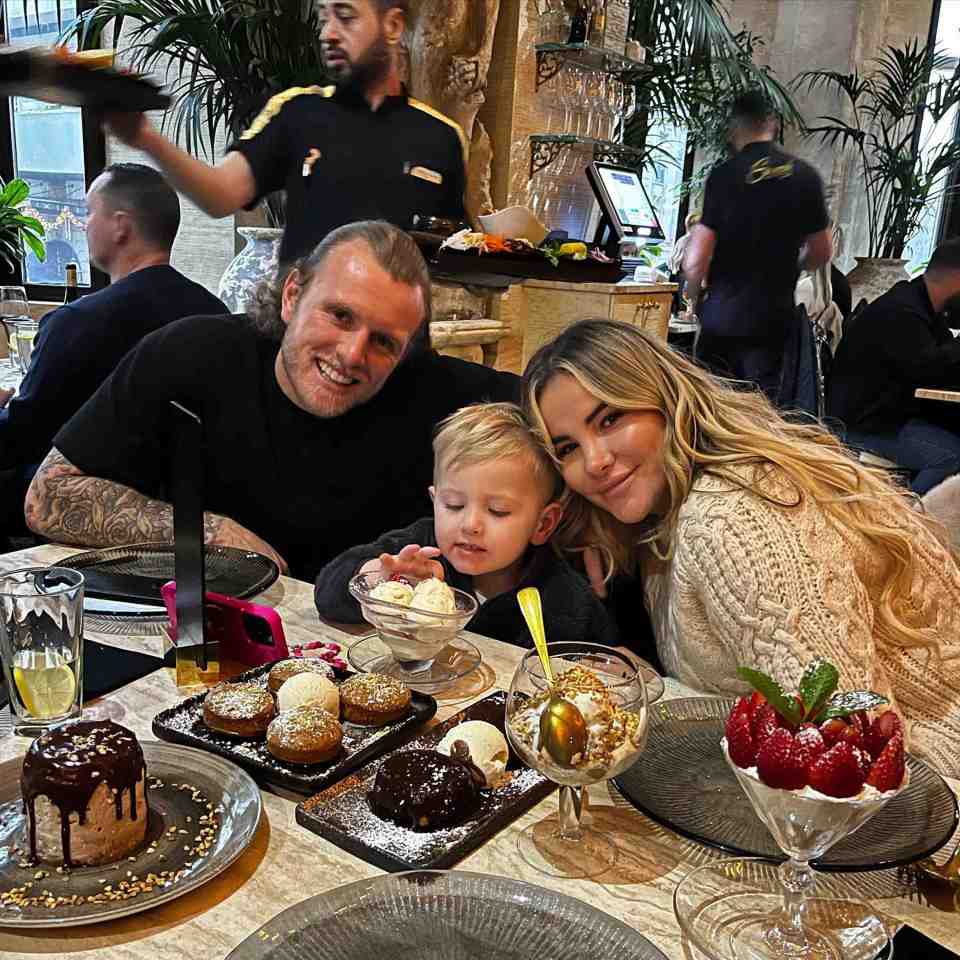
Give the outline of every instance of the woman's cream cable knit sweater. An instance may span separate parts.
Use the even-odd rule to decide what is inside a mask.
[[[702,474],[680,512],[673,558],[665,563],[648,556],[643,563],[645,591],[661,658],[669,674],[704,692],[740,695],[747,687],[735,677],[738,665],[752,666],[773,676],[788,690],[795,689],[806,664],[818,655],[832,661],[841,673],[841,689],[871,689],[888,696],[907,721],[909,749],[947,775],[960,778],[960,568],[925,528],[917,524],[915,541],[919,564],[912,591],[910,616],[914,625],[933,628],[942,643],[939,663],[923,649],[903,649],[875,640],[875,609],[880,593],[881,564],[868,540],[850,530],[842,530],[808,497],[798,507],[781,507],[721,479]],[[761,487],[785,504],[796,501],[796,492],[780,478],[766,478]]]

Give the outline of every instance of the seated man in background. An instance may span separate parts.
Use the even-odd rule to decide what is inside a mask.
[[[960,422],[953,404],[914,398],[917,387],[960,388],[960,343],[953,335],[944,314],[960,306],[960,238],[941,243],[931,258],[926,274],[911,281],[901,281],[847,323],[834,358],[828,394],[828,414],[844,423],[848,443],[883,456],[916,473],[912,487],[921,496],[949,476],[960,472]]]
[[[130,349],[146,335],[183,316],[227,313],[226,308],[214,295],[170,266],[171,249],[180,225],[180,205],[177,195],[158,171],[140,164],[127,163],[110,165],[93,183],[88,192],[87,238],[91,263],[110,275],[111,285],[52,311],[42,319],[27,373],[18,392],[0,413],[0,467],[3,471],[4,531],[15,533],[23,528],[23,500],[32,475],[51,447],[56,433],[96,391]]]
[[[364,221],[336,229],[289,271],[280,291],[262,292],[251,316],[216,317],[172,324],[144,339],[76,416],[59,432],[27,495],[26,514],[30,528],[51,539],[80,545],[103,546],[173,539],[172,509],[168,503],[175,436],[170,401],[174,399],[204,419],[206,442],[206,542],[249,549],[270,557],[297,577],[313,580],[323,565],[354,544],[372,541],[385,530],[412,522],[431,510],[427,491],[432,475],[431,437],[435,425],[464,404],[489,399],[515,399],[519,381],[515,376],[433,353],[427,345],[432,290],[426,263],[410,236],[388,223]]]

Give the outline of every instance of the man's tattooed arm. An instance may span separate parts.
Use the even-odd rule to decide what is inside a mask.
[[[120,546],[147,541],[172,543],[174,538],[173,511],[171,504],[148,497],[125,485],[85,474],[54,447],[40,466],[27,493],[24,509],[26,522],[31,530],[52,541],[74,545],[101,547]],[[272,547],[255,534],[228,518],[207,512],[204,516],[205,542],[250,550],[272,557],[286,573],[286,563]]]

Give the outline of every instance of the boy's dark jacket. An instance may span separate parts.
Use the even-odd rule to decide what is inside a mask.
[[[505,642],[526,647],[533,646],[516,599],[517,590],[527,586],[536,586],[541,594],[546,634],[548,642],[583,641],[612,645],[620,643],[615,622],[585,579],[558,557],[549,546],[531,548],[527,565],[518,587],[488,600],[482,604],[467,626],[470,631]],[[362,623],[359,605],[349,594],[346,584],[364,563],[385,553],[396,554],[407,544],[437,547],[433,518],[424,518],[406,528],[386,533],[374,543],[351,548],[329,563],[320,573],[316,581],[315,600],[319,614],[326,619],[342,623]],[[447,584],[476,596],[472,577],[458,573],[444,558],[440,557]]]

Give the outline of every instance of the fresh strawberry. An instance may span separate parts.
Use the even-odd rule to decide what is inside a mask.
[[[905,768],[904,746],[902,734],[896,732],[889,740],[878,758],[874,761],[866,781],[882,793],[899,787],[903,779]]]
[[[751,722],[751,729],[754,739],[758,746],[761,746],[774,730],[781,728],[784,724],[782,719],[769,703],[763,703],[753,715]]]
[[[768,703],[764,695],[758,691],[754,691],[750,698],[750,711],[752,716],[762,705]]]
[[[896,733],[902,734],[902,725],[899,717],[893,710],[888,710],[874,719],[864,736],[864,746],[868,751],[873,759],[877,759],[891,737]]]
[[[734,710],[726,723],[726,732],[728,751],[730,757],[737,766],[744,768],[755,766],[757,759],[757,747],[753,739],[750,726],[750,719],[746,712]]]
[[[854,796],[862,789],[865,778],[854,748],[849,742],[840,741],[814,760],[808,771],[808,782],[811,787],[826,795],[841,798]]]
[[[819,728],[821,733],[828,748],[830,748],[840,740],[843,733],[847,729],[848,725],[844,719],[839,717],[835,717],[822,723]]]
[[[732,708],[728,718],[728,723],[736,715],[741,713],[745,715],[749,722],[752,716],[751,698],[747,697],[741,697],[736,700]]]
[[[840,740],[847,742],[859,749],[864,749],[864,735],[859,722],[855,722],[848,725],[845,730],[841,732]]]
[[[866,780],[872,765],[873,761],[868,751],[860,748],[854,747],[854,751],[864,777]]]
[[[850,719],[850,723],[856,723],[859,727],[861,731],[865,733],[871,726],[870,720],[866,711],[862,710],[853,714]]]
[[[771,732],[767,739],[761,745],[757,755],[757,771],[760,778],[765,784],[771,787],[790,790],[799,789],[806,785],[807,778],[806,769],[803,763],[793,735],[787,729],[777,728]]]
[[[800,760],[804,768],[809,768],[810,763],[826,750],[826,745],[823,737],[816,725],[809,723],[804,723],[795,735],[796,746]]]

